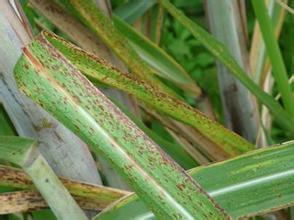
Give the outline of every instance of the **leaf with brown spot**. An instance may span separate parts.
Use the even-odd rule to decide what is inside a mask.
[[[29,95],[36,103],[41,104],[49,112],[86,142],[94,151],[110,161],[114,167],[129,183],[134,190],[153,211],[157,216],[172,217],[176,215],[183,218],[191,219],[196,216],[200,219],[206,219],[208,214],[212,212],[212,217],[220,219],[228,219],[229,217],[182,168],[172,160],[145,134],[112,103],[70,62],[42,36],[37,40],[32,42],[26,49],[15,67],[15,77],[23,92]],[[100,65],[106,72],[115,70],[116,68]],[[185,187],[183,192],[177,188],[175,184],[181,184]],[[22,68],[28,64],[29,69]],[[75,96],[80,99],[72,98]]]
[[[210,119],[200,112],[194,109],[182,101],[170,95],[159,88],[154,86],[146,81],[137,78],[131,75],[123,73],[118,70],[107,62],[92,55],[69,43],[57,36],[47,32],[44,32],[35,40],[44,45],[53,49],[56,48],[80,71],[84,74],[93,82],[102,82],[106,84],[122,90],[137,97],[141,101],[161,112],[168,115],[193,127],[202,135],[214,144],[213,147],[215,152],[219,152],[223,151],[222,154],[226,154],[232,157],[254,149],[254,146],[243,138]]]

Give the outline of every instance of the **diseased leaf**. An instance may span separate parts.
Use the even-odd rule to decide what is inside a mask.
[[[25,19],[20,20],[17,13],[10,3],[15,1],[2,0],[0,4],[0,101],[3,105],[18,135],[32,138],[39,141],[38,147],[41,152],[55,172],[61,175],[73,179],[95,183],[102,183],[93,159],[86,145],[76,136],[30,100],[20,93],[16,85],[13,75],[13,68],[22,52],[22,47],[31,41],[31,34],[29,30],[29,24],[25,23]],[[18,12],[22,15],[22,11]]]
[[[10,196],[14,197],[13,198],[12,204],[15,208],[24,209],[21,211],[28,211],[29,207],[41,208],[46,207],[46,204],[37,192],[35,187],[30,177],[22,171],[18,169],[6,166],[0,165],[0,187],[9,186],[19,190],[25,190],[24,194],[22,193],[23,191],[16,193],[10,193],[6,195],[0,196],[0,201],[4,200],[8,201]],[[131,193],[129,192],[107,187],[79,182],[74,181],[60,177],[61,182],[68,190],[74,198],[78,198],[77,203],[84,209],[96,210],[100,211],[118,199]],[[15,212],[18,210],[13,209],[7,210],[4,205],[3,207],[0,207],[0,214]],[[30,205],[29,196],[32,195],[34,199]],[[22,201],[21,204],[17,203],[17,204],[13,203],[16,201]],[[22,206],[27,203],[26,207]],[[7,204],[12,207],[11,204]]]
[[[0,215],[5,214],[11,214],[19,212],[30,212],[42,209],[44,209],[48,208],[48,206],[44,199],[42,198],[41,194],[35,191],[17,191],[15,192],[9,192],[1,194],[0,195]],[[84,210],[89,211],[101,211],[104,207],[98,202],[93,201],[86,198],[75,196],[74,198],[79,206]]]
[[[15,192],[1,193],[0,196],[0,205],[1,203],[0,210],[0,215],[9,214],[20,212],[24,212],[36,210],[37,209],[46,208],[46,203],[38,192],[20,191],[19,192]]]
[[[94,82],[102,82],[106,84],[122,90],[137,97],[141,101],[170,116],[195,128],[205,137],[216,144],[221,149],[231,156],[235,156],[255,148],[254,146],[241,137],[208,118],[200,112],[189,106],[180,100],[173,97],[158,88],[152,86],[147,82],[138,79],[131,75],[120,72],[108,63],[91,55],[80,49],[70,44],[58,37],[47,32],[43,32],[43,35],[40,34],[39,41],[45,42],[48,40],[52,44],[76,67],[90,79]]]
[[[259,88],[260,87],[251,80],[251,79],[238,64],[223,45],[212,37],[210,34],[197,24],[192,21],[187,17],[167,0],[160,0],[160,2],[172,16],[173,16],[185,27],[192,33],[194,37],[198,39],[213,55],[226,66],[235,77],[239,79],[242,84],[253,94],[257,97],[258,100],[268,108],[275,117],[280,124],[294,135],[294,126],[293,128],[294,120],[292,116],[287,112],[269,95]]]
[[[177,83],[177,85],[184,89],[190,90],[197,98],[201,93],[200,89],[184,69],[170,56],[159,47],[145,37],[138,33],[130,26],[122,20],[117,15],[112,15],[113,21],[115,25],[121,32],[142,59],[154,69],[154,73],[162,77]],[[68,35],[70,39],[82,48],[89,52],[93,53],[97,56],[101,57],[109,61],[113,59],[106,47],[100,42],[97,37],[74,17],[53,1],[41,0],[29,0],[30,4],[41,14],[52,21],[59,29]]]
[[[292,161],[294,158],[294,142],[292,141],[278,146],[274,146],[253,151],[247,154],[231,160],[189,170],[188,173],[201,184],[202,187],[228,211],[235,218],[242,216],[251,216],[265,213],[271,210],[275,210],[287,207],[294,204],[294,195],[293,184],[294,172],[293,174],[294,165]],[[80,196],[81,200],[93,204],[99,204],[109,205],[117,199],[127,195],[127,192],[119,191],[105,187],[85,184],[60,178],[62,182],[73,196]],[[143,219],[147,216],[153,217],[153,215],[139,198],[135,194],[130,196],[117,202],[115,206],[104,212],[100,215],[98,219],[110,219],[112,220],[126,218],[128,219],[133,218]],[[33,190],[34,188],[30,179],[25,173],[17,169],[0,165],[0,186],[10,186],[24,190]],[[222,175],[217,174],[222,173]]]
[[[86,216],[76,203],[69,193],[59,180],[53,171],[50,167],[47,162],[40,153],[36,147],[36,143],[34,140],[30,139],[13,136],[0,136],[0,159],[13,163],[19,166],[31,177],[33,182],[36,187],[40,192],[58,219],[66,219],[81,220],[86,219]]]
[[[96,34],[104,43],[106,45],[120,58],[133,74],[142,79],[146,81],[151,83],[154,87],[158,87],[164,91],[174,96],[178,96],[175,92],[163,83],[155,76],[155,72],[149,66],[145,61],[143,61],[137,53],[128,42],[126,38],[116,29],[111,19],[111,18],[105,16],[101,10],[98,10],[93,1],[83,0],[58,0],[59,3],[70,13],[80,20],[80,21]]]
[[[292,141],[278,146],[276,146],[260,149],[234,159],[223,162],[213,164],[206,167],[199,167],[188,171],[191,176],[198,181],[207,192],[235,219],[262,214],[294,205],[294,162],[294,142]],[[153,215],[143,203],[139,199],[136,195],[131,195],[121,200],[98,215],[96,219],[103,220],[114,220],[123,218],[143,220],[144,219],[154,219]]]
[[[146,135],[77,70],[68,60],[43,38],[39,38],[24,49],[24,53],[15,67],[15,77],[20,90],[44,108],[91,146],[92,150],[108,159],[122,176],[126,178],[134,190],[153,211],[158,217],[192,219],[196,216],[200,219],[214,218],[219,219],[226,219],[230,218],[223,211],[201,188],[184,170],[159,149],[155,143]]]
[[[192,91],[197,98],[201,94],[201,90],[196,85],[192,78],[188,74],[176,61],[163,50],[154,43],[141,34],[136,31],[130,26],[118,17],[114,15],[112,16],[114,24],[124,37],[126,37],[138,54],[143,60],[155,69],[161,77],[171,80],[184,89]]]
[[[29,0],[29,4],[40,14],[48,19],[73,42],[78,45],[85,50],[105,59],[109,62],[120,69],[125,70],[127,69],[111,52],[96,36],[74,17],[68,13],[54,1],[42,0]],[[115,172],[104,159],[100,158],[98,154],[97,161],[100,168],[101,175],[103,175],[104,181],[107,185],[118,188],[125,189],[129,189],[129,187]],[[138,111],[138,107],[136,102],[131,97],[124,93],[115,89],[101,89],[104,94],[106,94],[129,108],[129,110],[134,112]],[[111,10],[107,6],[107,1],[98,1],[96,5],[103,9],[103,11],[106,15],[110,14]]]

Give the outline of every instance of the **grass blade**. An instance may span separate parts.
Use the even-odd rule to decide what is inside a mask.
[[[117,70],[104,61],[93,56],[68,43],[60,38],[47,32],[43,32],[39,39],[43,42],[49,40],[51,44],[55,47],[83,73],[94,82],[102,82],[106,84],[122,90],[137,97],[141,101],[170,116],[195,128],[205,137],[213,142],[231,156],[235,156],[255,148],[254,146],[239,136],[223,127],[181,101],[172,97],[158,89],[151,86],[146,82],[137,79],[130,75],[122,73]]]
[[[4,193],[0,194],[0,204],[3,206],[0,206],[0,215],[5,214],[11,214],[19,212],[30,212],[48,208],[48,204],[46,202],[42,197],[41,194],[35,191],[15,191],[17,192],[12,192]],[[74,196],[74,198],[79,206],[84,210],[89,211],[100,212],[105,206],[99,202],[93,201],[95,200],[90,200],[85,197],[82,197]]]
[[[47,207],[46,203],[38,192],[21,191],[19,192],[0,193],[0,205],[1,203],[0,210],[0,215],[17,213],[18,212],[26,212],[35,210]]]
[[[188,171],[193,178],[200,182],[204,189],[206,189],[211,196],[235,219],[256,215],[291,206],[294,204],[294,164],[291,162],[294,158],[294,141],[278,146],[269,147],[254,151],[234,159],[210,165],[211,166],[196,168]],[[136,195],[131,195],[118,202],[107,210],[98,215],[96,219],[103,220],[110,220],[120,219],[120,216],[130,219],[152,219],[152,214]],[[220,173],[223,175],[218,175]]]
[[[118,27],[128,39],[136,51],[141,57],[141,58],[154,67],[152,71],[159,75],[175,82],[182,88],[189,89],[198,97],[201,93],[200,89],[193,81],[181,66],[171,57],[161,49],[145,37],[139,34],[131,27],[115,15],[113,15],[114,24]],[[111,62],[114,58],[103,44],[97,39],[97,37],[76,19],[56,3],[51,1],[43,0],[29,0],[30,4],[41,14],[47,18],[52,22],[61,30],[68,35],[70,39],[85,50],[105,59],[112,63],[121,70],[126,71],[126,68],[121,68],[121,65],[115,65],[115,62]]]
[[[156,3],[156,0],[140,1],[135,0],[131,0],[124,4],[114,10],[114,13],[121,18],[129,23],[133,23],[137,18],[141,16],[150,8]]]
[[[135,122],[138,127],[146,134],[156,143],[169,155],[170,155],[172,159],[176,161],[179,165],[185,169],[189,169],[198,165],[195,161],[185,150],[182,146],[176,143],[172,143],[163,138],[155,132],[147,127],[141,120],[125,108],[117,103],[115,103],[133,122]]]
[[[265,5],[264,1],[251,1],[256,15],[263,38],[264,42],[266,46],[267,52],[271,62],[273,71],[273,75],[277,84],[277,88],[279,89],[285,108],[290,114],[294,115],[294,96],[289,83],[288,82],[288,77],[285,65],[277,42],[275,38],[273,29],[272,24]]]
[[[68,13],[61,7],[53,1],[41,0],[29,0],[30,6],[41,16],[43,16],[52,22],[57,28],[68,36],[71,41],[78,45],[85,50],[107,60],[111,59],[110,53],[104,53],[107,49],[99,40],[96,36],[83,25],[74,17]]]
[[[92,1],[84,0],[57,0],[70,13],[77,18],[83,23],[91,30],[119,57],[134,75],[151,83],[153,86],[158,87],[164,91],[174,96],[177,96],[175,92],[164,84],[158,79],[156,78],[155,73],[149,66],[145,61],[143,61],[137,53],[131,46],[128,42],[115,27],[111,19],[111,18],[105,16],[102,11],[98,10],[97,9]]]
[[[290,206],[294,204],[293,177],[294,179],[292,159],[293,160],[294,141],[281,145],[264,148],[225,162],[218,163],[189,170],[188,173],[195,179],[200,182],[205,190],[223,206],[235,217],[239,216],[251,216]],[[121,198],[121,200],[116,206],[101,215],[99,219],[117,219],[121,216],[132,218],[138,218],[140,216],[152,216],[148,209],[136,195],[130,195],[128,198],[122,199],[129,192],[115,190],[110,188],[80,183],[60,178],[62,182],[73,196],[79,196],[83,199],[94,204],[103,201],[104,198],[112,198],[103,204],[109,205],[117,199]],[[24,190],[33,190],[34,188],[30,179],[24,172],[18,169],[0,165],[0,186],[10,186]],[[224,175],[215,175],[220,172]],[[281,176],[281,179],[274,177]],[[274,193],[268,193],[269,191]]]
[[[159,217],[163,216],[172,218],[176,216],[191,219],[196,215],[199,219],[216,218],[225,219],[229,217],[202,191],[199,185],[188,176],[185,171],[181,168],[164,153],[158,149],[155,143],[150,139],[94,86],[60,53],[44,39],[40,41],[34,41],[24,49],[24,53],[15,67],[15,75],[19,88],[27,95],[53,115],[84,140],[98,154],[102,155],[110,161],[120,174],[126,178],[134,190]]]
[[[56,176],[53,171],[39,152],[36,146],[36,142],[30,139],[23,138],[11,136],[0,136],[0,159],[8,161],[18,165],[32,178],[33,182],[42,195],[50,206],[55,215],[60,219],[86,219],[86,217],[82,211]]]
[[[92,203],[92,207],[95,203],[97,205],[97,209],[101,210],[103,209],[118,199],[130,194],[130,192],[116,189],[99,185],[95,185],[71,180],[60,177],[59,178],[62,183],[68,190],[71,194],[73,196],[80,199],[80,201],[87,201],[87,203]],[[25,190],[31,192],[36,192],[36,189],[30,177],[23,172],[23,171],[19,169],[6,166],[0,165],[0,186],[9,186],[19,190]]]
[[[250,78],[238,64],[233,58],[224,46],[212,37],[208,32],[185,16],[184,14],[175,7],[167,0],[160,0],[160,3],[165,7],[168,12],[172,15],[185,27],[216,57],[228,68],[235,77],[239,79],[242,84],[257,97],[258,100],[268,108],[275,117],[279,123],[283,126],[293,134],[294,134],[293,124],[294,122],[293,117],[287,112],[269,95],[260,89],[258,85],[253,82]]]
[[[267,74],[269,71],[270,66],[269,61],[266,55],[266,49],[263,41],[258,22],[255,22],[251,45],[250,50],[250,62],[252,73],[254,77],[255,82],[262,86],[264,84]],[[285,9],[280,7],[276,2],[275,0],[271,0],[267,2],[267,6],[268,12],[271,17],[271,21],[274,28],[275,36],[277,40],[279,38],[282,29],[283,23],[285,16]]]
[[[40,14],[48,19],[59,29],[68,36],[69,39],[87,51],[91,52],[97,56],[105,59],[120,69],[126,71],[126,68],[96,36],[75,18],[68,13],[54,1],[40,0],[30,0],[29,2],[34,9]],[[124,189],[129,189],[128,185],[121,178],[110,166],[104,159],[98,156],[97,159],[100,165],[100,170],[107,184],[113,187]],[[111,89],[104,89],[101,91],[126,106],[132,111],[134,112],[138,111],[137,103],[129,96],[117,90]],[[106,1],[98,1],[97,5],[103,9],[104,14],[111,14],[107,6]]]
[[[1,101],[18,134],[19,135],[33,138],[40,141],[39,147],[41,152],[55,172],[61,175],[74,179],[95,183],[101,183],[100,177],[93,159],[86,145],[76,136],[34,103],[21,94],[17,88],[13,74],[13,68],[22,52],[21,48],[26,44],[30,42],[30,35],[27,31],[27,27],[23,25],[23,20],[19,20],[18,14],[14,10],[10,4],[11,1],[3,0],[0,5],[0,76],[0,91]]]
[[[118,17],[114,15],[112,16],[114,24],[124,37],[126,37],[138,54],[143,60],[155,69],[161,77],[165,78],[178,84],[181,88],[187,89],[191,91],[198,97],[201,92],[200,88],[196,86],[195,82],[193,80],[183,68],[170,56],[163,50],[154,43],[138,32],[136,31],[130,26]]]
[[[0,130],[0,135],[8,135],[12,136],[13,135],[17,135],[17,134],[14,127],[7,114],[4,108],[1,103],[1,99],[0,102],[0,125],[1,123]]]

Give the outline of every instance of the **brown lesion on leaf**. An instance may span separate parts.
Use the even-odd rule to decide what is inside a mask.
[[[41,70],[43,68],[41,64],[33,55],[29,50],[28,47],[24,47],[23,49],[23,53],[28,59],[37,70]]]
[[[43,118],[39,126],[36,126],[36,130],[39,131],[44,130],[42,129],[47,129],[54,128],[54,124],[50,122],[45,118]]]

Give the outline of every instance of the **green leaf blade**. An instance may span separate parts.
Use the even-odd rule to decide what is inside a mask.
[[[46,201],[58,219],[65,219],[82,220],[86,219],[86,216],[70,195],[69,193],[59,180],[47,162],[40,153],[36,145],[37,142],[31,139],[23,138],[15,136],[0,136],[0,159],[8,161],[13,163],[19,166],[31,177],[34,184]]]
[[[294,129],[292,125],[294,122],[293,117],[287,112],[269,95],[260,89],[258,85],[254,83],[234,59],[223,45],[212,37],[208,32],[188,18],[180,11],[167,0],[160,0],[160,3],[166,8],[168,12],[172,15],[185,27],[192,33],[194,37],[198,39],[208,50],[226,66],[235,77],[239,79],[242,84],[253,94],[257,97],[259,101],[267,107],[276,118],[278,122],[293,134],[294,134]]]
[[[26,138],[22,138],[14,136],[0,136],[0,147],[1,151],[0,155],[0,159],[9,161],[20,166],[22,166],[27,163],[30,159],[30,156],[35,156],[34,151],[36,148],[36,141]]]
[[[275,38],[273,29],[271,21],[266,7],[264,1],[251,1],[258,21],[260,29],[262,33],[264,42],[267,50],[268,55],[271,61],[273,70],[273,75],[276,81],[277,85],[282,97],[285,108],[293,117],[294,113],[294,101],[293,103],[294,98],[293,91],[291,91],[291,87],[288,81],[288,77],[285,65],[283,61],[282,55],[277,42]]]
[[[92,1],[78,0],[59,0],[58,2],[70,13],[81,21],[85,25],[97,35],[121,60],[128,67],[131,72],[139,78],[150,82],[153,86],[158,87],[164,91],[174,96],[178,96],[174,91],[163,83],[156,77],[153,69],[143,60],[140,57],[137,53],[132,47],[124,36],[117,30],[112,21],[111,18],[105,16],[102,11],[98,10],[94,3]]]
[[[134,0],[130,0],[132,1],[129,1],[125,4],[118,7],[114,10],[115,15],[116,14],[129,23],[133,23],[137,18],[141,16],[150,8],[155,4],[156,4],[156,0],[140,1]]]
[[[198,181],[207,192],[235,219],[262,214],[294,205],[294,166],[291,162],[294,158],[294,142],[292,141],[278,146],[276,146],[260,149],[234,159],[210,165],[206,167],[200,167],[188,171],[191,176]],[[132,195],[120,200],[98,215],[96,219],[103,220],[112,220],[119,219],[126,216],[130,219],[152,219],[153,215],[136,195]]]
[[[170,56],[163,50],[151,41],[144,36],[137,32],[130,26],[118,17],[115,15],[112,16],[114,24],[119,31],[125,36],[141,58],[156,70],[160,76],[170,80],[194,92],[196,96],[199,96],[201,92],[200,88],[198,88],[193,80],[183,68]]]
[[[15,67],[15,77],[21,90],[67,126],[92,147],[96,153],[104,155],[128,181],[133,188],[158,216],[180,217],[189,219],[196,215],[199,219],[206,219],[210,217],[218,219],[226,219],[227,215],[202,191],[198,184],[194,181],[174,162],[161,151],[157,147],[150,139],[97,89],[73,66],[44,39],[40,38],[39,41],[35,41],[24,49],[24,54]]]
[[[105,61],[101,60],[70,44],[58,37],[47,32],[43,32],[44,37],[80,70],[85,75],[94,82],[102,82],[106,84],[120,89],[135,96],[141,101],[170,116],[195,128],[204,136],[217,145],[217,149],[214,151],[221,150],[231,156],[235,156],[248,151],[254,149],[253,145],[244,139],[213,121],[180,100],[175,98],[142,80],[140,80],[130,75],[120,72]]]

